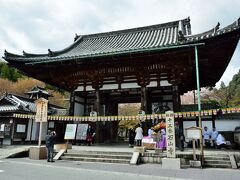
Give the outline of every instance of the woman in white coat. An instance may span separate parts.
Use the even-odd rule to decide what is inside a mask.
[[[140,124],[139,124],[135,131],[136,132],[135,141],[136,139],[136,144],[137,146],[141,146],[142,142],[143,134],[143,129],[142,129]]]

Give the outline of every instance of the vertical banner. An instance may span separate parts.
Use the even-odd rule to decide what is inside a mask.
[[[168,111],[165,113],[166,117],[166,132],[167,148],[167,157],[170,158],[174,158],[176,157],[175,146],[176,146],[175,141],[175,133],[174,116],[174,112],[172,111]]]

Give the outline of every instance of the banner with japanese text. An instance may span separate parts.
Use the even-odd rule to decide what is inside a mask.
[[[175,141],[175,131],[174,116],[174,112],[172,111],[168,111],[165,113],[166,117],[166,132],[167,148],[167,157],[170,158],[174,158],[176,157],[175,146],[176,146]]]

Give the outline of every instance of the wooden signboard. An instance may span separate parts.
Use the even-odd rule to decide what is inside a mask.
[[[37,109],[36,111],[36,115],[35,120],[36,122],[40,122],[39,136],[37,137],[39,137],[39,141],[38,146],[41,147],[42,129],[42,124],[43,122],[47,122],[48,106],[48,100],[47,100],[43,98],[40,98],[35,101]]]
[[[193,149],[193,160],[197,160],[196,155],[196,150],[195,143],[196,139],[200,139],[202,136],[202,128],[194,126],[186,128],[186,138],[191,139],[192,139]]]
[[[41,98],[35,101],[37,108],[36,112],[36,116],[35,121],[38,122],[47,122],[47,117],[48,109],[47,104],[48,106],[48,100],[44,99],[45,98]]]
[[[192,126],[193,127],[186,128],[186,138],[191,139],[200,139],[201,137],[201,135],[202,129],[198,127]]]

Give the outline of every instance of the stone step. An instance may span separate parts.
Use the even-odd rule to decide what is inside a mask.
[[[222,160],[226,160],[230,161],[230,157],[228,156],[204,156],[204,159],[207,160],[217,160],[221,161]]]
[[[78,153],[65,153],[64,156],[79,157],[83,157],[98,158],[114,159],[129,159],[127,160],[131,159],[132,155],[128,155],[116,154],[95,154],[89,153],[91,154],[83,153],[84,154]]]
[[[213,154],[209,155],[204,155],[204,157],[229,157],[229,155],[227,154]]]
[[[81,154],[104,154],[119,155],[131,155],[134,153],[132,152],[121,152],[107,151],[80,151],[72,150],[68,150],[68,153]]]
[[[228,161],[220,160],[222,161],[216,160],[204,160],[205,163],[210,164],[222,164],[231,165],[231,163],[228,159]]]
[[[101,158],[97,158],[81,157],[66,156],[62,156],[61,159],[63,160],[78,161],[96,162],[112,163],[130,164],[130,158],[129,160],[125,159],[111,159]]]
[[[212,164],[206,163],[205,164],[204,163],[205,167],[220,168],[232,168],[232,166],[228,164],[214,164],[210,163]]]

